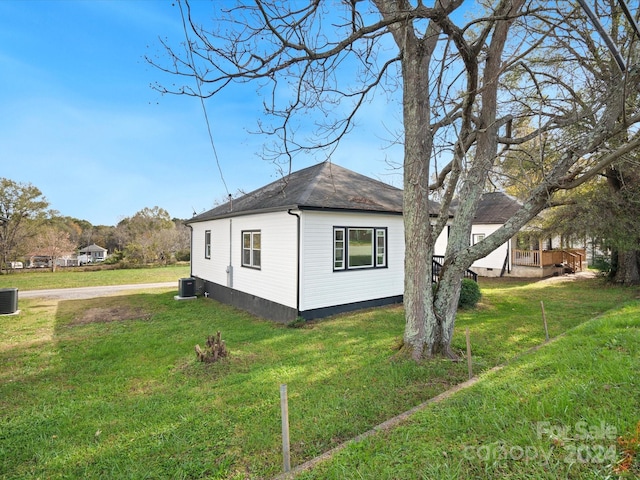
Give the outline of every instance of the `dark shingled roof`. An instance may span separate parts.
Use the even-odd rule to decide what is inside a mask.
[[[504,224],[516,211],[520,209],[521,205],[516,199],[502,192],[491,192],[482,194],[473,223],[476,224]]]
[[[101,247],[94,243],[84,248],[79,250],[79,253],[84,253],[101,252],[105,252],[108,250],[102,247]]]
[[[318,209],[352,211],[363,211],[402,214],[403,194],[402,190],[326,161],[322,163],[297,171],[252,192],[193,217],[189,223],[258,212],[287,210],[291,209]]]

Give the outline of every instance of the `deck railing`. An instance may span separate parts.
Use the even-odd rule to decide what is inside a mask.
[[[573,271],[581,271],[586,252],[582,249],[543,250],[545,251],[533,250],[521,250],[515,249],[513,252],[513,265],[540,267],[540,268],[555,265],[563,265],[569,268]]]
[[[565,256],[563,263],[572,269],[574,272],[582,270],[582,265],[585,258],[586,253],[584,249],[570,249],[570,250],[564,250]]]
[[[435,283],[439,281],[440,274],[443,266],[444,260],[444,256],[440,255],[434,255],[432,258],[432,282]],[[469,269],[467,269],[464,274],[464,278],[467,278],[477,282],[478,275],[474,272]]]
[[[541,260],[540,251],[536,250],[513,250],[513,264],[523,266],[541,266]]]

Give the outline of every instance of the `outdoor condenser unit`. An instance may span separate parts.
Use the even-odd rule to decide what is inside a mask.
[[[180,297],[193,297],[196,295],[195,282],[195,278],[180,278],[179,281],[179,293],[178,291]]]
[[[0,314],[12,314],[16,312],[18,308],[18,288],[0,288]]]

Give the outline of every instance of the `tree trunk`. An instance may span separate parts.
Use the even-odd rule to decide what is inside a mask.
[[[403,62],[404,99],[403,105],[405,130],[404,163],[404,204],[403,209],[405,240],[405,270],[404,301],[406,322],[404,336],[404,346],[415,360],[422,358],[425,344],[432,344],[434,339],[425,337],[430,333],[437,336],[438,324],[432,309],[432,300],[433,296],[431,282],[433,247],[432,231],[429,212],[429,169],[433,138],[429,127],[430,123],[429,100],[429,55],[424,49],[421,41],[414,39],[406,42],[406,49],[411,51],[406,56],[408,60]]]
[[[624,285],[636,285],[640,284],[640,251],[636,250],[629,251],[613,252],[616,257],[614,264],[616,269],[612,271],[614,282]]]
[[[636,285],[640,284],[640,251],[628,247],[627,243],[627,248],[615,249],[612,253],[612,259],[611,278],[616,283],[624,285]],[[623,193],[623,189],[632,190],[637,190],[640,183],[640,177],[636,172],[636,167],[633,165],[621,164],[607,169],[606,176],[609,188],[613,197],[619,199],[620,204],[625,205],[629,205],[629,200]]]

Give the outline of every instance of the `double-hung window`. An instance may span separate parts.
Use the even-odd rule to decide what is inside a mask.
[[[472,244],[474,245],[478,243],[483,240],[484,240],[485,236],[485,234],[481,233],[483,234],[473,234],[472,237]]]
[[[211,256],[211,231],[206,229],[205,234],[205,258],[210,260]]]
[[[260,269],[261,265],[261,231],[242,231],[242,266],[253,268]]]
[[[334,227],[333,232],[333,247],[334,251],[333,260],[333,270],[346,270],[370,268],[381,268],[387,266],[387,228],[360,227]]]

